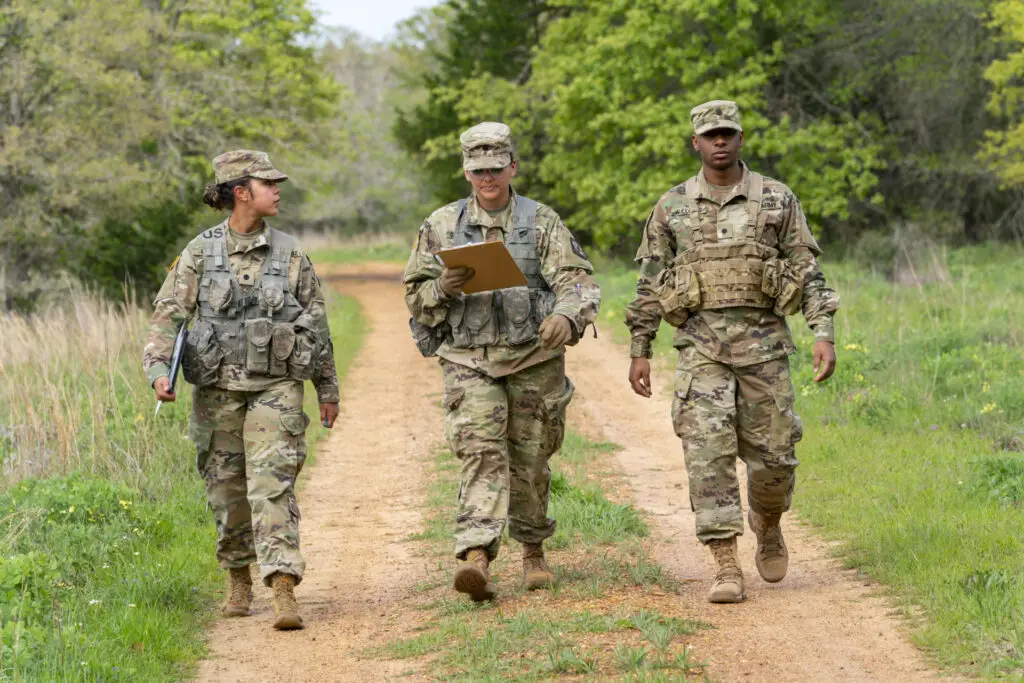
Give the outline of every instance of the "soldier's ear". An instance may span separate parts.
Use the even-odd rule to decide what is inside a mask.
[[[251,190],[248,183],[247,183],[233,187],[233,190],[235,201],[247,202],[251,200],[252,196]]]
[[[699,151],[699,148],[697,142],[697,137],[694,133],[691,137],[692,149],[693,147],[694,151]]]

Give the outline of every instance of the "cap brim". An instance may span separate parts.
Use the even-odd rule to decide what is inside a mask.
[[[505,168],[511,164],[511,154],[503,154],[501,155],[475,157],[470,159],[464,159],[463,166],[466,171],[495,168]]]
[[[696,129],[695,130],[695,135],[702,135],[710,131],[720,129],[730,129],[742,132],[743,130],[741,126],[735,122],[719,120]]]
[[[283,181],[288,179],[288,176],[275,169],[270,170],[254,172],[248,175],[257,178],[267,180]]]

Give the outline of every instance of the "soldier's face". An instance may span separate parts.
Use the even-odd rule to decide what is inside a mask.
[[[486,209],[499,208],[507,204],[510,193],[510,184],[516,173],[516,164],[514,160],[510,165],[500,169],[483,169],[471,171],[464,171],[465,177],[471,184],[477,197]]]
[[[263,217],[279,215],[280,191],[277,181],[264,180],[252,177],[249,184],[250,188],[250,207],[253,212]]]
[[[711,130],[701,135],[694,135],[692,139],[694,148],[699,154],[704,166],[720,171],[726,170],[736,165],[739,160],[739,151],[743,144],[743,132],[725,128]]]

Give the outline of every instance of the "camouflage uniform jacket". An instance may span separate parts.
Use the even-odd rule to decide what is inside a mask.
[[[636,258],[641,265],[636,297],[626,310],[626,323],[632,335],[631,356],[650,358],[653,344],[663,313],[654,292],[664,269],[672,267],[678,254],[689,245],[678,245],[674,228],[687,205],[696,205],[700,221],[713,223],[726,232],[716,231],[720,243],[733,239],[732,230],[741,231],[746,220],[744,207],[750,181],[749,171],[744,164],[742,179],[718,202],[702,171],[696,177],[698,194],[686,201],[686,183],[678,185],[662,196],[647,222]],[[673,345],[679,348],[692,346],[709,359],[739,367],[760,363],[792,354],[795,350],[785,319],[768,308],[740,307],[693,312],[676,332]],[[828,287],[815,257],[822,253],[808,226],[799,202],[790,189],[781,182],[765,177],[760,213],[767,213],[765,228],[774,231],[780,256],[789,259],[803,278],[802,312],[817,341],[834,341],[833,317],[839,302],[838,295]],[[738,211],[743,212],[741,220],[718,220]]]
[[[175,336],[183,320],[191,318],[195,314],[203,264],[203,248],[200,236],[189,243],[176,260],[155,299],[154,308],[143,357],[143,366],[151,385],[158,377],[167,375]],[[270,251],[265,229],[266,224],[255,232],[242,235],[229,229],[226,221],[202,235],[217,237],[217,230],[226,233],[228,259],[242,289],[247,293],[259,276],[263,263]],[[328,330],[324,299],[320,284],[309,258],[297,249],[292,254],[288,270],[289,289],[305,312],[314,318],[321,330]],[[222,389],[240,391],[258,391],[280,382],[281,378],[248,373],[244,366],[224,363],[216,386]],[[339,398],[338,380],[328,337],[328,352],[320,377],[312,379],[320,402],[337,402]]]
[[[564,315],[572,323],[575,343],[588,325],[594,324],[600,304],[600,289],[592,277],[593,267],[580,247],[553,209],[538,203],[536,228],[542,277],[557,297],[552,313]],[[449,305],[452,300],[441,291],[438,281],[443,269],[434,256],[440,249],[453,246],[459,211],[457,201],[436,211],[421,225],[415,246],[404,272],[407,306],[417,322],[433,328],[445,322]],[[515,346],[506,343],[475,349],[454,349],[446,341],[437,352],[439,356],[452,362],[471,367],[493,377],[505,376],[563,354],[565,349],[545,350],[537,342]],[[500,228],[503,242],[514,219],[517,197],[514,190],[509,205],[499,214],[492,216],[471,197],[466,206],[468,225],[484,228]]]

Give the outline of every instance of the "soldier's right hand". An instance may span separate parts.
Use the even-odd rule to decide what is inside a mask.
[[[476,272],[472,268],[464,267],[458,267],[456,268],[445,268],[440,276],[439,285],[444,294],[453,298],[461,294],[464,287]]]
[[[652,396],[650,374],[650,364],[648,358],[632,358],[629,373],[629,382],[634,392],[639,395],[648,398]]]
[[[175,392],[171,391],[169,376],[163,376],[156,379],[153,384],[153,388],[156,394],[156,399],[165,402],[173,402],[176,400],[176,396]]]

